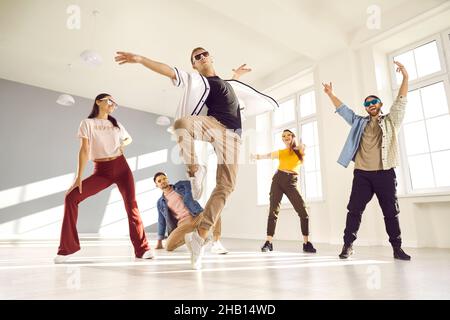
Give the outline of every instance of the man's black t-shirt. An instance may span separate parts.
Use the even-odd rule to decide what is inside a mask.
[[[242,129],[240,109],[239,102],[233,89],[230,84],[217,76],[207,77],[210,87],[210,92],[205,102],[208,108],[207,115],[215,118],[229,129],[238,129]]]

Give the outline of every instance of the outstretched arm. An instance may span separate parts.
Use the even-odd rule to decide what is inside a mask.
[[[233,80],[237,80],[243,75],[247,73],[252,71],[252,69],[250,68],[246,68],[246,64],[243,64],[236,69],[232,69],[233,73],[233,77],[232,78]]]
[[[337,108],[343,104],[341,100],[335,96],[333,92],[332,83],[330,82],[329,84],[323,83],[322,84],[324,88],[324,92],[327,94],[335,107],[336,108]]]
[[[121,65],[127,63],[137,63],[141,64],[151,70],[155,72],[168,77],[176,81],[176,75],[174,71],[171,67],[166,64],[152,60],[148,58],[132,53],[119,51],[115,57],[115,61]]]
[[[278,158],[278,152],[270,152],[272,153],[262,154],[251,154],[250,157],[252,161],[266,159],[273,159]]]

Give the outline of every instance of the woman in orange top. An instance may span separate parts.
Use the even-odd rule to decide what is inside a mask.
[[[306,210],[304,201],[301,196],[297,187],[297,183],[300,166],[303,162],[304,158],[304,145],[297,146],[295,135],[291,130],[283,130],[282,139],[287,148],[266,154],[261,155],[257,154],[252,156],[253,160],[266,159],[279,159],[279,164],[277,172],[273,176],[270,193],[270,207],[267,228],[267,237],[266,241],[261,249],[263,252],[272,251],[273,247],[272,241],[280,209],[280,205],[283,194],[287,196],[300,218],[300,224],[304,242],[302,251],[315,254],[316,250],[308,239],[309,235],[309,218]]]

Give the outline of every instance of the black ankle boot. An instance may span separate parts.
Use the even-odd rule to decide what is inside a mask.
[[[411,257],[407,254],[405,253],[401,247],[396,247],[398,248],[393,248],[393,254],[395,259],[403,260],[407,261],[411,260]]]
[[[272,243],[271,243],[268,241],[266,241],[261,249],[262,252],[266,252],[273,251],[273,247]]]
[[[304,242],[303,247],[303,252],[310,253],[316,253],[316,249],[313,247],[312,243],[308,241],[306,244]]]
[[[348,245],[344,244],[342,251],[339,255],[340,258],[343,259],[347,259],[348,257],[354,253],[354,251],[352,245]]]

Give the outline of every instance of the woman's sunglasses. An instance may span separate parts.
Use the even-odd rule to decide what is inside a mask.
[[[194,59],[197,61],[201,60],[202,56],[206,58],[207,57],[209,56],[209,52],[207,51],[200,53],[194,56]]]
[[[104,101],[106,101],[109,106],[113,106],[112,105],[116,107],[117,109],[118,105],[115,101],[110,98],[104,98],[99,100]]]
[[[374,100],[364,102],[364,106],[367,107],[371,106],[372,105],[377,105],[375,104],[382,102],[378,99],[372,99]]]

